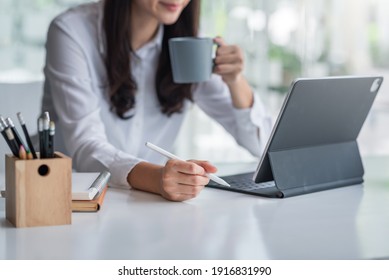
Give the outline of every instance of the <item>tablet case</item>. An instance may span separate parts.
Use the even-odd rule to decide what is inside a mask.
[[[357,144],[354,140],[353,142],[335,144],[272,152],[269,152],[269,157],[275,183],[278,189],[282,193],[282,197],[286,197],[325,190],[350,185],[359,184],[363,182],[363,177],[364,171]]]
[[[292,86],[268,147],[265,159],[255,179],[256,182],[275,180],[276,189],[272,196],[279,197],[286,197],[362,183],[364,172],[362,161],[356,140],[372,105],[383,79],[379,77],[332,77],[334,78],[297,80]]]

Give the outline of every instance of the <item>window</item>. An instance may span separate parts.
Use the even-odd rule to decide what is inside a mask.
[[[286,92],[292,80],[298,77],[316,77],[332,75],[383,75],[386,79],[371,113],[360,136],[361,152],[365,154],[389,153],[388,133],[385,125],[389,119],[389,99],[385,95],[389,81],[389,19],[385,13],[389,8],[389,2],[384,0],[364,0],[355,2],[351,0],[276,0],[272,1],[242,0],[202,0],[201,33],[206,36],[223,36],[228,43],[237,44],[245,51],[245,74],[256,93],[260,95],[272,115],[276,117]],[[43,79],[42,69],[45,57],[44,46],[47,28],[52,18],[68,7],[89,1],[71,0],[0,0],[0,81],[17,81]],[[232,138],[195,108],[189,116],[176,144],[177,153],[184,157],[195,158],[205,158],[215,161],[254,160],[247,152],[237,146]],[[191,121],[196,118],[196,122]]]

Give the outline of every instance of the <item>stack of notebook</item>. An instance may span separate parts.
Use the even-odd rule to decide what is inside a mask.
[[[108,188],[107,184],[110,177],[110,173],[106,171],[99,173],[92,172],[90,173],[84,173],[72,172],[72,212],[94,212],[99,211],[102,205]]]

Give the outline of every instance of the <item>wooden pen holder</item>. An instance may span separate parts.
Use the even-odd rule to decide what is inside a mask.
[[[71,203],[72,199],[71,188],[71,181],[72,163],[70,158],[56,151],[53,158],[26,160],[21,160],[11,155],[6,155],[6,218],[16,227],[29,227],[59,225],[71,224]]]

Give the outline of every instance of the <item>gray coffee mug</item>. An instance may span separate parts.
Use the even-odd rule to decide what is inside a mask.
[[[213,65],[212,54],[214,44],[212,38],[182,37],[178,37],[169,39],[169,48],[173,77],[173,81],[176,83],[194,83],[206,81],[210,79],[212,72]]]

